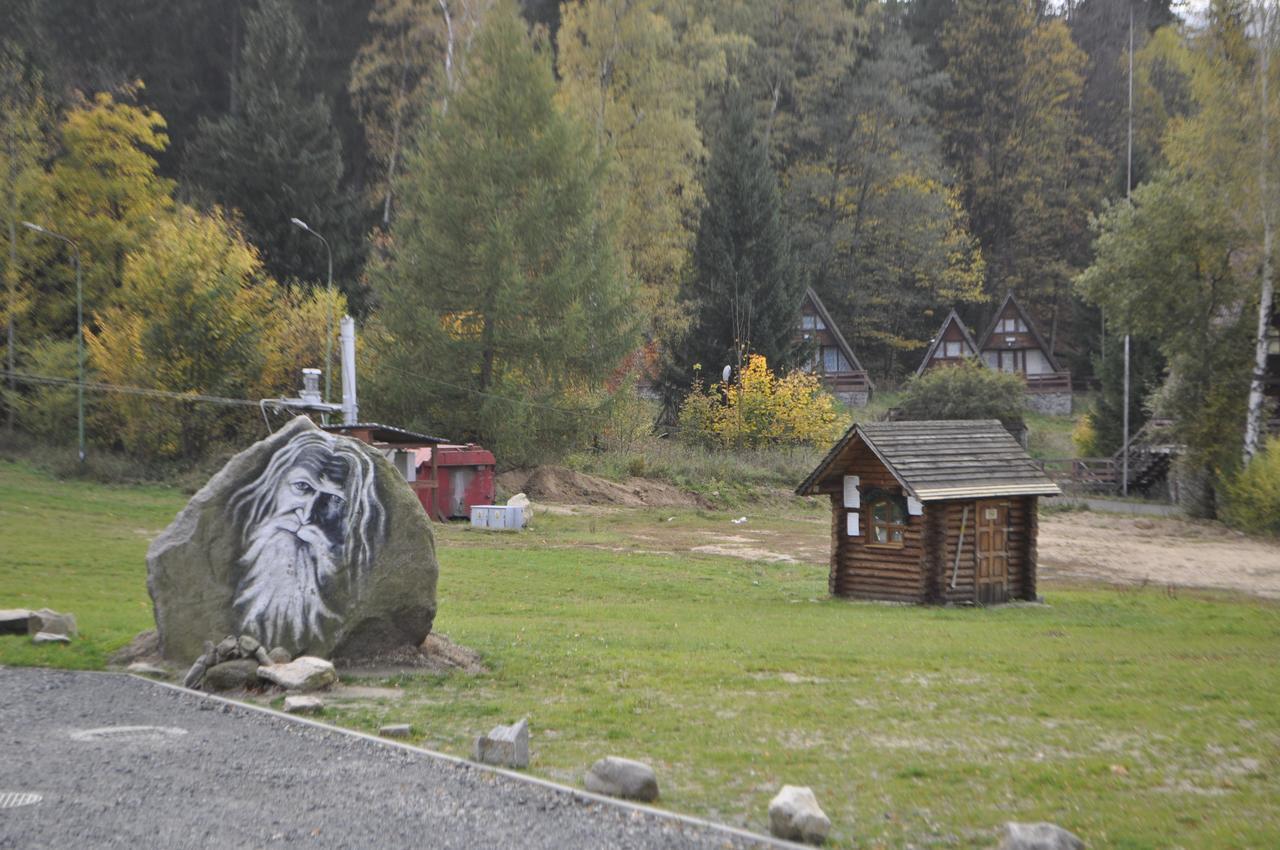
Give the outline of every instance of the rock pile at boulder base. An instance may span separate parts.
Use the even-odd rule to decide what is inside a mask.
[[[290,660],[287,652],[278,647],[269,652],[251,635],[229,635],[217,644],[206,642],[204,651],[191,667],[184,679],[183,686],[214,691],[220,691],[277,686],[285,690],[302,692],[322,689],[337,683],[336,671],[332,663],[324,659],[305,656]]]
[[[308,418],[297,417],[269,437],[235,455],[188,503],[173,522],[152,543],[147,554],[148,580],[163,658],[186,665],[202,653],[204,641],[223,634],[250,635],[266,646],[284,648],[291,656],[310,655],[341,661],[374,658],[408,647],[416,651],[430,631],[436,611],[437,562],[431,524],[412,489],[380,452],[364,443],[320,430]]]

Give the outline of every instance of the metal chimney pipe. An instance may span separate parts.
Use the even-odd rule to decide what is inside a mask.
[[[299,396],[304,402],[311,403],[320,403],[322,400],[319,387],[321,374],[321,370],[314,368],[305,368],[302,370],[303,382],[303,386],[300,392]]]
[[[349,314],[340,319],[340,338],[342,377],[342,411],[344,424],[354,424],[358,422],[358,406],[356,386],[355,349],[355,321]]]

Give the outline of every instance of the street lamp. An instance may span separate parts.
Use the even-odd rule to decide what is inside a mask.
[[[295,226],[320,239],[323,243],[326,249],[328,264],[328,280],[327,285],[331,297],[333,293],[333,267],[331,246],[325,237],[314,230],[306,223],[299,218],[293,217],[289,220]],[[334,330],[334,322],[331,308],[329,328],[326,341],[325,382],[325,390],[324,401],[329,403],[331,396],[331,373],[332,353]]]
[[[86,458],[84,411],[84,346],[82,280],[80,252],[78,244],[73,240],[65,236],[28,221],[21,221],[23,226],[37,233],[63,241],[72,248],[76,272],[77,340],[78,373],[77,386],[78,428],[78,446],[79,460],[82,465]]]

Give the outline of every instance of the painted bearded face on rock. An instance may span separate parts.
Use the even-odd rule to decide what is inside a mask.
[[[329,619],[341,619],[346,605],[357,595],[385,531],[385,513],[375,493],[373,462],[353,445],[322,432],[303,432],[278,449],[258,479],[234,493],[229,506],[243,539],[233,603],[241,632],[254,635],[267,646],[284,646],[293,653],[319,641]]]

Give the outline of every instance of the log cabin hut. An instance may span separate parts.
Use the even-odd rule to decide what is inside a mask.
[[[801,305],[797,338],[814,345],[813,360],[807,371],[817,373],[824,388],[841,401],[851,406],[865,406],[869,401],[874,388],[866,371],[841,333],[816,292],[808,287]]]
[[[1002,304],[988,330],[982,337],[978,345],[983,361],[992,369],[1019,374],[1026,383],[1026,397],[1028,406],[1040,413],[1059,415],[1070,415],[1072,408],[1070,373],[1061,368],[1049,347],[1030,318],[1010,292]]]
[[[939,366],[955,365],[978,356],[978,345],[954,309],[952,309],[942,324],[941,328],[927,349],[915,375],[922,375],[926,370]]]
[[[797,489],[799,495],[828,495],[832,511],[829,589],[834,596],[918,603],[988,604],[1036,597],[1037,497],[1060,493],[998,420],[876,422],[852,426]]]

